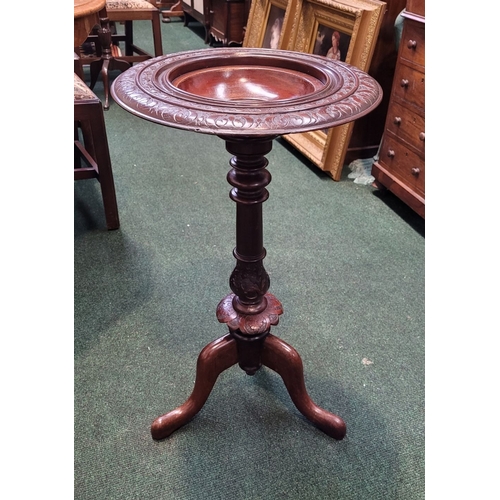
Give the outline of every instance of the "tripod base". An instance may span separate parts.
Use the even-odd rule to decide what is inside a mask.
[[[151,433],[153,438],[159,440],[167,437],[190,420],[201,410],[214,386],[219,374],[239,362],[239,353],[236,340],[230,333],[207,345],[201,352],[198,358],[195,384],[192,393],[185,403],[176,409],[155,419],[151,426]],[[264,340],[261,353],[261,363],[279,374],[282,378],[293,402],[299,411],[311,422],[328,435],[338,440],[342,439],[346,433],[346,425],[340,417],[317,406],[308,395],[305,385],[302,360],[295,349],[277,337],[269,333]]]

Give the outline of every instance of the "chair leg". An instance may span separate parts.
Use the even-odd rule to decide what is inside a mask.
[[[92,135],[95,152],[95,158],[99,171],[99,180],[101,187],[104,208],[107,227],[109,230],[118,229],[120,224],[113,176],[109,151],[106,131],[103,111],[100,103],[96,105],[97,112],[96,113],[97,117],[92,124]]]
[[[154,46],[155,57],[163,55],[162,44],[161,27],[160,20],[160,16],[155,14],[152,19],[152,27]]]
[[[85,149],[87,150],[91,157],[96,158],[96,154],[94,142],[94,137],[92,131],[92,126],[88,120],[82,120],[78,125],[82,135],[83,144],[85,145]],[[79,139],[76,136],[77,132],[75,134],[75,140]]]
[[[74,72],[83,80],[84,80],[84,76],[83,65],[81,59],[80,47],[75,47],[74,50]]]
[[[80,155],[75,148],[74,159],[74,163],[75,169],[81,167],[81,159]],[[77,141],[79,140],[79,128],[80,124],[78,121],[74,121],[74,140]]]
[[[128,56],[133,56],[134,52],[133,47],[133,22],[131,21],[125,21],[125,55]]]

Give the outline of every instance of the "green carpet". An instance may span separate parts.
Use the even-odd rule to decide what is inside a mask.
[[[152,440],[149,427],[154,418],[183,404],[193,388],[197,355],[204,346],[227,332],[214,316],[218,301],[229,292],[228,279],[235,262],[231,252],[235,244],[234,224],[235,204],[228,197],[230,187],[225,178],[230,158],[220,138],[162,127],[136,118],[112,102],[105,116],[121,222],[119,231],[106,231],[98,182],[75,182],[74,271],[74,495],[76,500],[251,500],[264,499],[415,500],[424,498],[424,221],[390,193],[381,196],[373,187],[354,184],[345,171],[341,181],[335,183],[282,140],[276,140],[269,156],[270,198],[264,205],[264,243],[268,253],[264,263],[272,281],[270,291],[281,300],[285,312],[271,332],[296,348],[303,360],[307,388],[315,403],[341,416],[347,422],[347,437],[337,442],[310,424],[293,405],[279,375],[264,367],[252,378],[235,366],[222,374],[202,411],[189,423],[161,442]],[[205,47],[198,27],[188,28],[178,20],[162,25],[164,53]],[[151,45],[149,23],[142,22],[135,29],[136,40],[145,46]],[[94,91],[103,98],[100,81]]]

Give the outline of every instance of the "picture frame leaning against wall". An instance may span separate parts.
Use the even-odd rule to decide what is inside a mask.
[[[303,52],[334,59],[353,65],[364,71],[368,71],[386,8],[386,2],[374,0],[253,0],[243,47],[264,47]],[[346,154],[354,124],[352,123],[324,130],[282,136],[283,138],[336,181],[340,180]],[[278,43],[275,31],[279,28]]]

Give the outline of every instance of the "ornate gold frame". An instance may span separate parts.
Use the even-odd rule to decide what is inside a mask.
[[[283,27],[281,33],[279,44],[279,48],[281,49],[284,41],[283,38],[284,27],[286,26],[289,0],[252,0],[251,6],[248,19],[243,47],[253,47],[262,48],[271,9],[274,6],[284,11]]]
[[[269,14],[272,4],[286,9],[279,44],[280,49],[309,53],[313,53],[319,27],[331,28],[350,38],[347,53],[342,60],[364,71],[368,71],[386,8],[386,2],[373,0],[253,0],[244,45],[250,47],[261,47],[268,22]],[[322,131],[285,135],[284,138],[312,162],[336,181],[340,179],[345,158],[354,123],[348,124]]]

